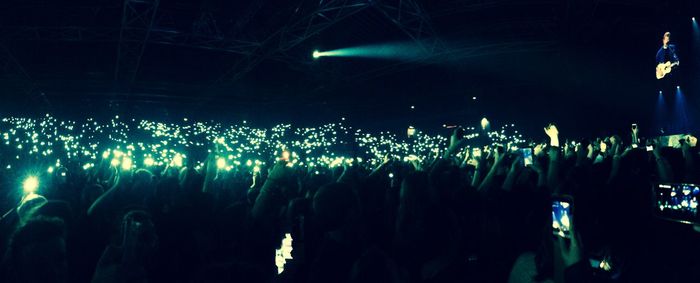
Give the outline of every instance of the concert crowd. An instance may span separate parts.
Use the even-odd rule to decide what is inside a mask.
[[[699,183],[697,138],[686,133],[673,139],[643,135],[634,124],[628,131],[609,136],[572,139],[554,124],[544,125],[539,135],[523,136],[512,123],[492,131],[491,125],[457,126],[441,134],[427,134],[411,127],[405,133],[368,132],[337,122],[314,127],[296,127],[286,124],[257,129],[244,121],[236,125],[187,121],[165,123],[116,117],[103,123],[94,119],[71,121],[48,116],[37,119],[9,117],[0,120],[0,222],[1,282],[412,282],[700,282],[700,221],[673,221],[697,217],[695,184]],[[655,186],[684,183],[683,201],[659,208],[655,201]],[[566,225],[566,238],[553,233],[553,217],[563,218],[556,226]],[[566,200],[566,213],[552,211],[552,200]],[[661,218],[657,211],[667,209],[685,209],[683,213]]]

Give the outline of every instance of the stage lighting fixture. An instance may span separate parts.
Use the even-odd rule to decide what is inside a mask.
[[[472,96],[472,100],[476,100],[477,99],[475,95],[473,98]]]
[[[677,86],[677,89],[680,89],[680,86]]]
[[[33,193],[38,189],[39,185],[39,180],[36,176],[31,176],[24,180],[23,185],[23,190],[25,194],[28,194]]]
[[[314,50],[312,54],[312,57],[315,59],[319,59],[317,58],[321,57],[321,52],[317,51],[319,50]]]
[[[695,17],[693,17],[691,18],[694,23],[696,21]]]

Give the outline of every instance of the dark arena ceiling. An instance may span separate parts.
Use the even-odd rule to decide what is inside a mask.
[[[63,115],[124,113],[146,115],[222,117],[271,121],[355,118],[359,124],[379,120],[396,123],[409,117],[414,123],[438,123],[468,119],[489,115],[507,121],[531,118],[533,124],[552,119],[582,127],[583,113],[595,113],[601,118],[591,123],[644,119],[656,99],[652,71],[662,32],[672,30],[683,58],[695,58],[690,19],[700,7],[699,1],[593,0],[493,1],[443,0],[264,0],[242,1],[208,0],[141,0],[107,1],[5,0],[0,5],[0,85],[3,97],[2,112],[32,115],[49,112]],[[412,60],[345,58],[312,58],[311,51],[396,42],[417,45],[428,52],[428,56]],[[689,84],[688,91],[699,89]]]

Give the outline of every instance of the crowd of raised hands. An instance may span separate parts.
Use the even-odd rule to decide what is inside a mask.
[[[655,215],[653,186],[660,183],[699,183],[697,138],[683,135],[678,147],[666,147],[658,138],[643,139],[635,124],[628,133],[590,140],[570,141],[561,136],[557,127],[550,123],[543,131],[545,142],[515,145],[471,146],[459,127],[449,138],[448,147],[431,155],[398,159],[388,155],[377,164],[361,166],[308,167],[292,165],[288,155],[272,156],[267,163],[249,171],[225,170],[213,150],[197,169],[190,164],[127,170],[105,159],[84,170],[57,169],[38,189],[24,192],[18,205],[11,205],[0,221],[0,250],[3,255],[0,282],[13,282],[696,282],[700,281],[700,227],[661,219]],[[552,200],[565,199],[572,212],[567,217],[567,238],[553,234]],[[0,184],[14,184],[2,170]],[[2,187],[3,193],[16,190]]]

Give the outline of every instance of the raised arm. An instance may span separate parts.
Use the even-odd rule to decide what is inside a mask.
[[[503,183],[502,188],[502,189],[506,191],[510,191],[512,188],[518,175],[519,175],[522,170],[523,166],[522,162],[522,158],[523,157],[519,156],[518,157],[514,159],[511,165],[507,175]]]
[[[115,167],[110,169],[115,170],[115,174],[114,181],[113,185],[105,192],[96,199],[89,208],[87,212],[88,216],[93,216],[101,214],[111,210],[115,204],[115,202],[121,190],[124,190],[126,185],[128,182],[130,172],[122,171]]]
[[[693,183],[697,181],[697,177],[695,167],[695,157],[692,149],[696,146],[697,142],[697,138],[689,135],[685,138],[685,142],[682,145],[681,150],[682,148],[682,153],[684,160],[685,171],[684,181]]]
[[[498,170],[499,166],[501,166],[502,162],[504,161],[505,153],[500,153],[497,149],[494,149],[494,162],[492,166],[482,182],[481,183],[478,188],[478,191],[485,191],[492,187],[493,185],[493,180]]]
[[[673,174],[670,165],[666,159],[662,156],[661,151],[660,143],[656,139],[654,142],[654,148],[652,152],[654,157],[660,182],[671,182],[673,179]]]
[[[548,153],[549,161],[547,176],[547,185],[550,190],[554,191],[557,187],[559,183],[560,159],[561,159],[560,154],[558,130],[554,124],[551,124],[544,128],[545,133],[546,133],[550,140],[550,145]]]
[[[261,220],[272,215],[275,211],[275,200],[279,199],[282,193],[280,187],[283,181],[292,175],[292,169],[286,166],[286,161],[278,161],[273,167],[263,185],[252,209],[252,217],[256,220]]]

